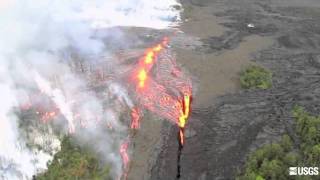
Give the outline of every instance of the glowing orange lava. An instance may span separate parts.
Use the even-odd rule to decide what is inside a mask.
[[[180,140],[181,145],[185,144],[184,143],[184,131],[185,130],[181,129],[179,130]]]
[[[144,88],[146,83],[146,81],[148,78],[148,74],[149,72],[152,68],[154,64],[158,53],[167,45],[168,41],[167,37],[166,39],[165,37],[164,40],[160,43],[153,47],[146,50],[144,57],[140,60],[136,76],[138,81],[138,87],[140,88]]]
[[[184,143],[184,129],[186,124],[189,117],[190,111],[190,107],[191,99],[190,95],[184,95],[184,98],[182,102],[183,106],[182,111],[181,109],[181,114],[179,118],[179,123],[180,131],[179,129],[180,141],[181,145],[185,144]]]
[[[178,136],[179,140],[179,149],[180,153],[185,141],[185,136],[184,132],[191,110],[192,86],[191,79],[186,76],[176,64],[175,60],[168,49],[168,44],[169,40],[166,36],[161,43],[147,49],[142,57],[138,62],[134,68],[124,75],[130,82],[128,86],[132,92],[135,101],[133,101],[132,105],[128,105],[131,109],[131,124],[129,125],[131,129],[136,129],[140,128],[140,122],[142,114],[144,108],[176,124],[179,128],[179,132]],[[119,179],[126,180],[129,170],[130,153],[128,151],[129,146],[131,146],[130,140],[135,133],[129,133],[126,139],[125,138],[118,148],[123,164],[123,173]],[[57,108],[49,110],[40,107],[36,109],[36,113],[44,123],[55,119],[63,114]],[[77,120],[83,128],[87,127],[89,122],[81,116],[82,113],[77,112],[77,110],[71,113],[72,120]],[[21,109],[28,110],[35,105],[33,101],[34,98],[29,98],[27,102],[21,105]],[[69,124],[69,133],[71,134],[75,133],[76,126],[72,123]],[[104,118],[97,115],[92,119],[97,123],[102,121]],[[40,89],[41,93],[37,93],[35,97],[44,96],[47,94]],[[112,130],[115,128],[109,122],[105,125]],[[104,76],[103,75],[102,71],[98,71],[100,77]]]
[[[151,64],[153,61],[154,56],[154,52],[153,51],[149,51],[151,52],[148,52],[145,58],[145,63],[147,64]]]
[[[140,126],[140,110],[137,108],[132,108],[131,113],[131,129],[138,129]]]
[[[186,125],[190,112],[191,94],[191,85],[190,81],[176,65],[175,62],[167,59],[161,59],[161,61],[158,61],[158,55],[168,44],[168,39],[166,36],[162,41],[162,42],[151,48],[147,49],[145,53],[143,58],[139,60],[138,66],[134,72],[136,78],[137,76],[136,87],[138,88],[136,92],[138,99],[143,106],[147,109],[156,113],[161,116],[170,120],[176,123],[180,129],[179,136],[181,146],[184,142],[184,129]],[[149,73],[153,71],[153,67],[156,63],[158,67],[162,65],[167,72],[170,72],[170,74],[158,74],[154,77],[149,77],[154,74]],[[133,109],[132,114],[131,128],[135,129],[138,125],[137,116],[136,112]],[[170,88],[173,88],[174,90],[183,94],[183,97],[177,97],[173,96],[170,92]]]
[[[139,83],[139,87],[142,88],[145,86],[145,82],[147,78],[147,74],[145,70],[146,69],[141,69],[138,74]]]
[[[119,179],[126,179],[125,180],[127,179],[128,171],[128,166],[129,160],[128,149],[129,143],[128,141],[125,141],[121,144],[120,149],[120,153],[122,160],[124,168],[124,173],[122,174],[122,178],[120,176]]]
[[[134,83],[136,91],[138,97],[143,97],[143,102],[140,103],[144,105],[150,110],[154,110],[156,108],[153,108],[155,102],[160,103],[161,102],[157,102],[157,98],[155,98],[155,94],[156,94],[158,90],[163,88],[153,88],[158,84],[154,84],[154,82],[150,76],[149,73],[153,67],[156,62],[157,56],[159,53],[167,44],[168,39],[164,38],[163,42],[160,43],[155,46],[150,48],[146,50],[143,57],[139,61],[136,68],[133,71],[132,77],[134,77]],[[127,179],[129,159],[128,150],[129,141],[130,137],[128,137],[128,140],[122,143],[120,147],[120,153],[123,163],[123,169],[124,171],[120,179]],[[133,107],[131,110],[131,120],[130,129],[138,129],[140,126],[140,120],[141,112],[138,107]],[[171,102],[174,102],[172,98],[168,96],[168,98],[164,98],[164,101],[170,102],[169,105],[174,104]]]

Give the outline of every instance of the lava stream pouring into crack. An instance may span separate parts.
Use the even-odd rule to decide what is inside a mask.
[[[143,57],[138,62],[136,68],[132,71],[131,78],[137,101],[140,106],[157,114],[163,118],[168,119],[179,127],[178,140],[179,147],[178,152],[177,171],[177,178],[180,178],[180,160],[182,148],[185,143],[185,137],[184,132],[190,113],[190,109],[192,94],[191,80],[183,74],[183,73],[177,66],[174,58],[166,56],[168,43],[168,39],[166,36],[162,42],[151,48],[147,49]],[[126,179],[128,171],[129,156],[127,154],[128,142],[125,142],[121,147],[120,152],[122,156],[124,167],[124,174],[121,176]],[[140,127],[140,112],[139,108],[135,107],[131,109],[131,129],[136,129]]]
[[[184,136],[185,126],[189,117],[190,111],[191,100],[192,96],[189,94],[185,94],[182,102],[183,108],[181,112],[181,114],[179,118],[179,128],[178,137],[179,143],[178,150],[177,167],[177,174],[176,178],[179,179],[181,176],[181,167],[180,163],[181,159],[181,155],[184,144],[185,134]]]
[[[182,147],[184,144],[184,132],[185,126],[189,117],[190,112],[191,96],[192,95],[186,94],[184,97],[182,102],[183,108],[181,112],[181,114],[179,118],[179,140]]]

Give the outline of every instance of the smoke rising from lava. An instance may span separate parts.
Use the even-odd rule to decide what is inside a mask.
[[[179,13],[171,7],[177,3],[170,0],[145,1],[141,0],[130,1],[126,0],[103,1],[99,0],[89,1],[89,0],[69,1],[59,0],[55,1],[47,0],[0,0],[0,91],[1,95],[0,112],[0,179],[29,179],[40,170],[46,169],[46,164],[52,157],[49,153],[39,150],[37,151],[26,146],[26,138],[20,132],[19,125],[24,119],[17,115],[14,110],[21,106],[29,108],[30,103],[37,101],[37,107],[46,107],[53,103],[59,111],[60,115],[55,117],[59,123],[67,124],[68,132],[74,133],[80,143],[87,143],[95,139],[95,150],[104,157],[104,160],[112,165],[112,174],[115,178],[120,176],[122,169],[122,164],[118,149],[122,140],[126,135],[126,127],[119,120],[120,113],[124,111],[123,106],[133,107],[133,104],[126,91],[117,81],[107,84],[106,95],[102,98],[96,96],[94,92],[90,89],[91,83],[85,76],[78,73],[70,66],[71,62],[69,50],[75,51],[79,55],[84,57],[104,55],[108,50],[103,41],[94,37],[96,28],[107,28],[117,26],[138,26],[155,28],[159,29],[178,25],[171,21],[179,19]],[[107,124],[113,128],[113,132],[105,131],[100,124]],[[52,146],[57,146],[56,136],[52,136]],[[39,93],[40,98],[31,98],[35,93]],[[114,64],[111,58],[109,64]],[[42,96],[50,100],[50,103],[46,100]],[[76,131],[80,128],[82,133]],[[81,121],[76,119],[81,116]],[[90,60],[85,62],[91,64]],[[67,123],[63,123],[65,119]]]

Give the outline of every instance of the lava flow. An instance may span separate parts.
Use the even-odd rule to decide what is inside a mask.
[[[124,171],[122,175],[122,177],[119,177],[119,180],[122,178],[123,179],[127,179],[128,172],[128,168],[129,158],[128,151],[129,141],[125,141],[121,144],[120,149],[120,153],[123,163],[123,167]]]
[[[191,96],[192,95],[186,94],[184,97],[182,102],[183,108],[181,112],[181,114],[179,118],[179,130],[178,135],[179,145],[178,150],[177,167],[177,177],[175,178],[179,179],[181,175],[181,168],[180,164],[181,158],[181,154],[184,144],[185,135],[184,134],[185,126],[189,117],[190,112]]]
[[[179,139],[178,159],[177,164],[177,178],[180,178],[180,158],[182,149],[185,142],[184,132],[190,112],[190,108],[192,92],[191,80],[183,74],[183,73],[177,66],[173,57],[169,56],[169,51],[165,50],[168,44],[168,38],[164,38],[162,42],[152,48],[148,48],[143,58],[139,60],[138,64],[131,75],[133,78],[136,99],[141,106],[157,114],[162,117],[167,119],[178,125],[179,129],[178,139]],[[131,128],[139,127],[139,117],[137,114],[135,109],[132,109],[132,121]]]
[[[189,117],[190,112],[191,96],[192,95],[186,94],[183,99],[182,104],[183,104],[183,108],[181,112],[181,114],[179,118],[179,137],[180,145],[183,146],[184,144],[184,132],[185,126]]]
[[[168,48],[169,39],[166,36],[159,44],[147,49],[142,58],[139,59],[131,71],[130,69],[120,77],[128,80],[128,89],[133,97],[135,103],[125,103],[131,110],[131,122],[129,126],[132,129],[139,129],[142,115],[144,109],[148,110],[173,123],[179,128],[178,137],[179,148],[178,151],[178,169],[177,178],[180,178],[180,158],[182,149],[185,143],[185,138],[184,131],[190,114],[192,93],[192,85],[191,81],[176,64],[175,59]],[[82,101],[70,103],[61,88],[57,87],[52,83],[43,78],[36,72],[34,75],[37,86],[41,92],[40,96],[48,96],[56,108],[53,110],[45,111],[40,108],[36,111],[44,123],[52,119],[56,119],[57,116],[64,116],[68,122],[69,128],[69,133],[74,133],[80,122],[81,128],[86,126],[86,120],[82,117],[81,112],[76,107],[77,102],[79,105]],[[130,140],[135,133],[130,133],[119,147],[119,152],[123,165],[123,175],[118,179],[126,179],[128,175],[129,169],[130,157],[127,149],[131,147]],[[28,98],[31,100],[21,107],[21,109],[27,110],[36,104],[31,101],[36,98]],[[102,117],[98,116],[94,117],[98,123]],[[122,100],[120,96],[118,100],[122,102],[128,100]],[[106,126],[111,129],[114,128],[109,124]]]
[[[131,113],[131,129],[139,129],[140,127],[140,117],[141,119],[140,114],[141,114],[139,109],[137,108],[132,108]]]

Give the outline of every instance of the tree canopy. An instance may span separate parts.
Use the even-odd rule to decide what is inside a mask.
[[[54,157],[53,161],[48,163],[48,170],[34,178],[37,180],[96,180],[110,180],[109,171],[109,166],[102,166],[95,154],[91,152],[87,149],[74,144],[71,137],[64,137],[61,144],[61,149]]]
[[[237,178],[239,180],[284,180],[299,179],[297,180],[317,179],[317,176],[289,176],[289,167],[304,166],[309,167],[318,166],[320,162],[320,117],[311,115],[301,107],[299,105],[293,109],[293,116],[295,119],[295,130],[300,142],[297,147],[294,147],[292,141],[293,139],[286,135],[283,136],[280,142],[265,145],[250,154],[246,162],[243,173],[242,171]]]

